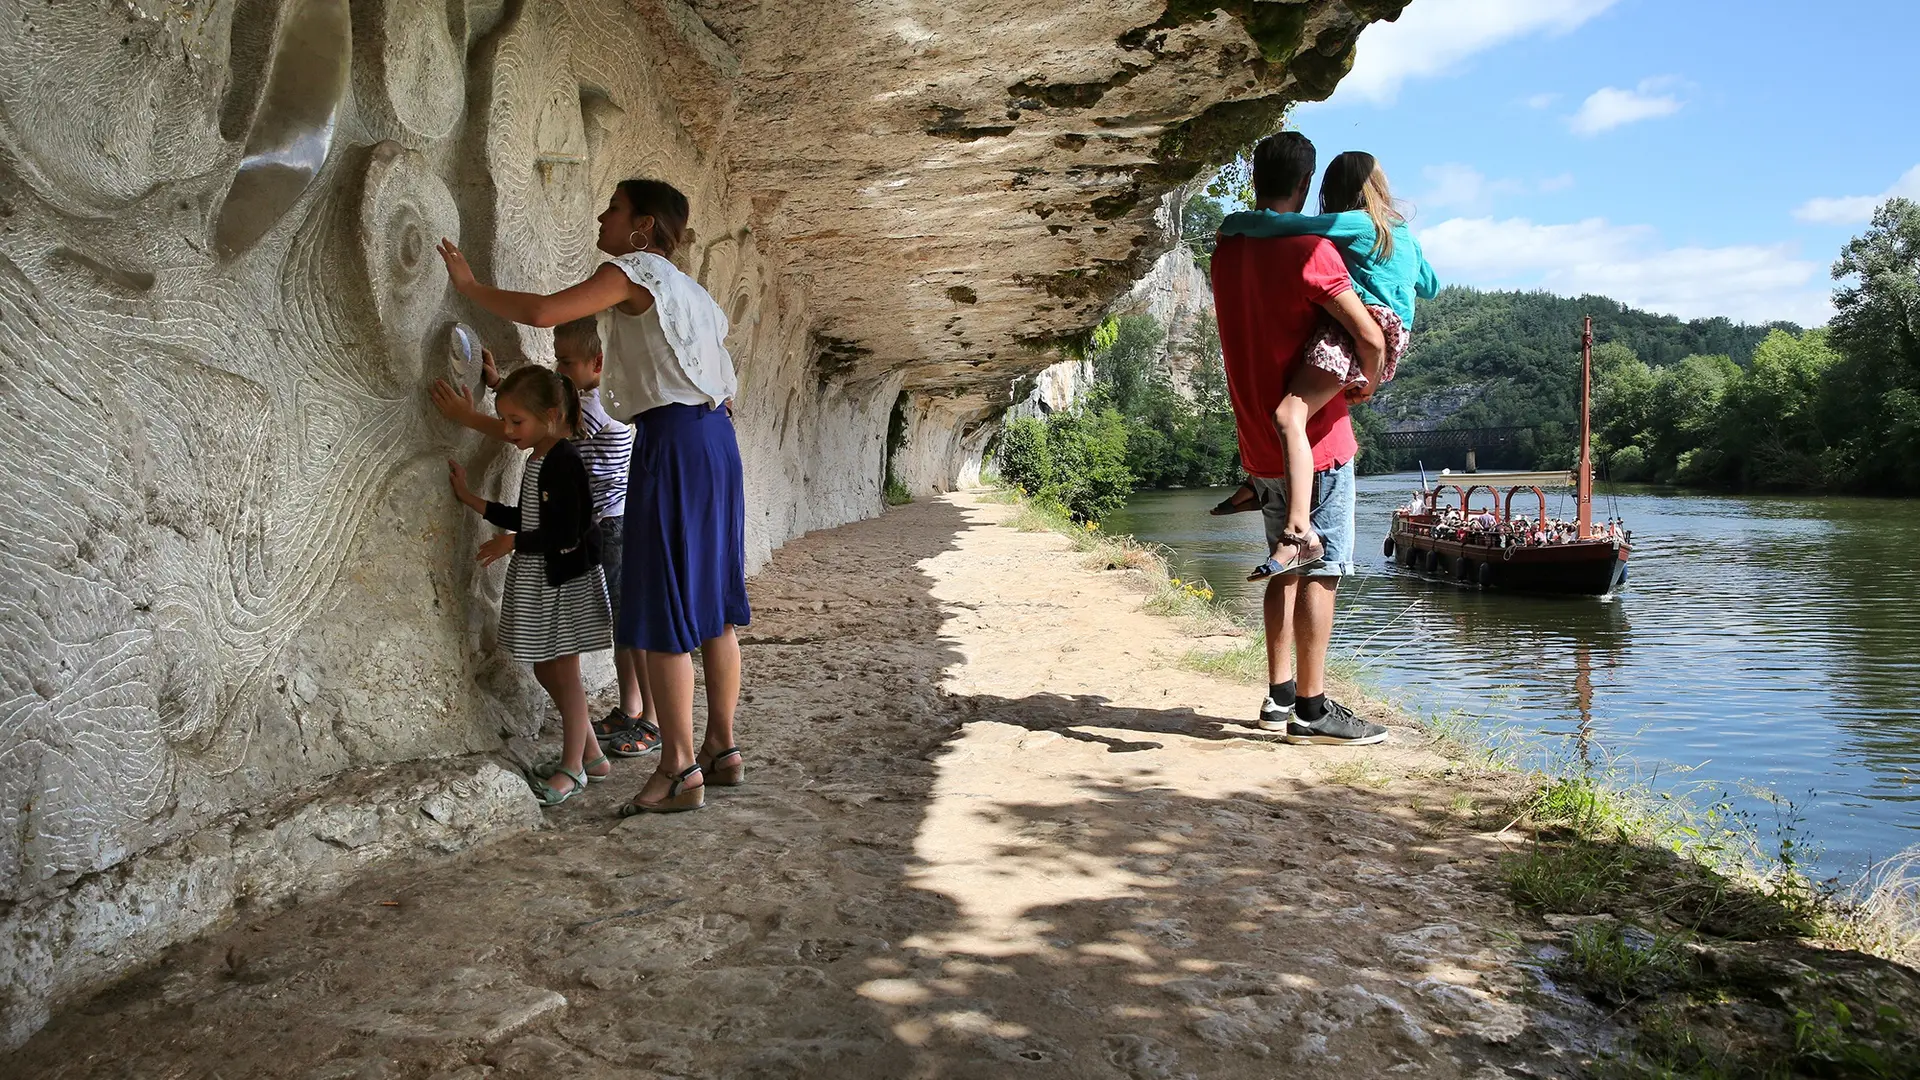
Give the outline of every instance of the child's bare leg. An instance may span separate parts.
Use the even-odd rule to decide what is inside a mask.
[[[1309,548],[1316,539],[1310,520],[1313,476],[1312,448],[1306,432],[1307,421],[1344,389],[1340,377],[1319,368],[1303,364],[1297,369],[1275,414],[1286,450],[1287,466],[1288,533],[1309,539]],[[1300,550],[1298,546],[1282,541],[1270,554],[1283,564]]]
[[[650,716],[653,710],[645,665],[645,650],[617,646],[614,651],[615,664],[619,679],[620,697],[620,708],[623,714],[632,719]]]
[[[587,747],[595,741],[577,655],[556,658],[533,665],[536,677],[561,712],[563,743],[560,766],[564,773],[557,771],[546,780],[547,785],[558,794],[572,789],[576,785],[570,774],[582,773]]]

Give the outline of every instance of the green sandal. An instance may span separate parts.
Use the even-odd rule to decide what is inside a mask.
[[[558,806],[569,798],[585,789],[588,782],[584,773],[575,773],[556,767],[554,771],[565,775],[574,781],[574,786],[563,792],[557,792],[548,784],[544,782],[546,778],[536,779],[529,775],[529,783],[538,802],[543,808]]]
[[[596,757],[583,761],[582,772],[589,783],[606,781],[612,777],[611,767],[606,774],[595,774],[589,771],[599,764],[610,764],[610,760],[604,753]],[[541,779],[550,779],[555,772],[560,771],[558,758],[543,760],[532,769],[532,775]]]

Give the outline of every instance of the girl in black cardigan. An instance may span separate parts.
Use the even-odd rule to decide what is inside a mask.
[[[496,406],[508,442],[533,452],[524,469],[518,506],[482,501],[469,490],[464,467],[450,459],[450,479],[455,496],[505,532],[482,545],[477,560],[485,566],[512,552],[500,613],[499,640],[518,661],[532,663],[536,678],[550,695],[562,716],[563,752],[557,765],[528,778],[543,806],[557,805],[611,771],[604,754],[586,757],[594,742],[578,654],[611,648],[612,626],[588,474],[579,454],[565,436],[578,430],[579,400],[569,379],[538,365],[526,365],[507,376],[496,391]]]

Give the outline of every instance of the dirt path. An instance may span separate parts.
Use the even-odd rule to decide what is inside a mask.
[[[1141,597],[1114,576],[1085,569],[1061,538],[995,526],[1008,509],[954,496],[791,542],[752,583],[757,620],[745,640],[749,691],[741,712],[750,786],[714,794],[702,813],[618,821],[613,808],[639,784],[635,766],[548,815],[549,828],[466,855],[389,868],[328,899],[258,918],[174,951],[157,969],[54,1019],[0,1074],[115,1077],[1000,1077],[1543,1076],[1563,1073],[1553,1022],[1533,1009],[1517,925],[1488,870],[1502,843],[1450,807],[1462,784],[1409,728],[1377,748],[1288,748],[1241,726],[1258,692],[1182,670],[1179,626],[1139,611]]]

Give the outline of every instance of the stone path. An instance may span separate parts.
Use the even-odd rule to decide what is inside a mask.
[[[1503,848],[1486,823],[1447,809],[1466,783],[1404,727],[1382,748],[1288,748],[1240,726],[1258,692],[1181,670],[1179,626],[1147,615],[1119,575],[1088,570],[1061,538],[995,526],[1007,509],[953,496],[791,542],[752,583],[757,621],[746,635],[748,787],[714,793],[702,813],[619,821],[613,810],[640,782],[635,766],[547,815],[548,828],[463,855],[390,865],[335,896],[254,918],[170,953],[155,969],[65,1013],[0,1068],[7,1076],[392,1078],[571,1077],[1269,1077],[1274,1075],[1492,1077],[1570,1074],[1551,1020],[1533,1012],[1518,925],[1488,870]]]

